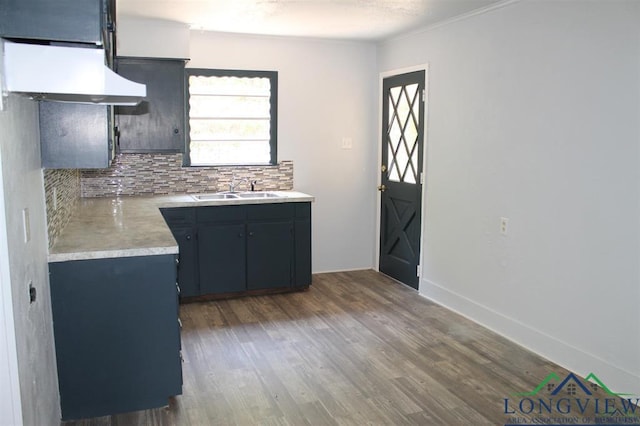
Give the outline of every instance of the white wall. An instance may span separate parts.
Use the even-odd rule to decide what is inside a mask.
[[[11,281],[9,271],[9,254],[6,230],[6,219],[4,213],[4,192],[1,180],[1,158],[0,160],[0,383],[3,383],[0,387],[0,425],[22,425],[22,417],[19,378],[16,344],[16,338],[14,325]]]
[[[249,36],[197,31],[191,31],[190,38],[188,67],[238,69],[275,70],[279,73],[278,114],[278,160],[294,160],[294,188],[313,195],[317,198],[313,206],[313,272],[369,268],[374,265],[375,229],[375,167],[377,144],[377,135],[375,130],[376,92],[376,58],[373,44],[270,37]],[[144,49],[135,46],[147,43],[144,31],[121,39],[121,50],[139,51]],[[353,150],[341,150],[342,137],[350,137],[353,142]],[[148,51],[155,52],[162,46],[151,46]]]
[[[23,421],[25,425],[59,425],[60,415],[47,262],[47,244],[43,181],[40,166],[40,154],[37,103],[17,96],[9,96],[5,101],[5,110],[0,112],[0,151],[3,201],[0,205],[4,210],[0,216],[0,226],[7,226],[0,233],[0,267],[3,303],[5,297],[12,297],[12,306],[5,306],[5,326],[15,328],[6,332],[8,339],[6,343],[10,362],[8,372],[12,380],[15,380],[15,363],[12,358],[17,357],[20,397],[14,396],[12,405],[21,400],[21,413],[14,413],[12,422]],[[31,236],[25,244],[22,221],[22,212],[26,207],[29,211]],[[28,286],[30,281],[36,289],[38,298],[30,305]],[[13,310],[13,319],[10,315],[8,310]],[[16,389],[16,383],[12,382],[12,389]]]
[[[177,22],[139,18],[126,16],[117,18],[117,56],[124,56],[179,58],[189,58],[189,29],[187,25]]]
[[[615,391],[640,393],[640,119],[640,3],[619,1],[520,1],[477,16],[383,43],[378,49],[379,73],[428,62],[427,196],[424,223],[425,240],[421,293],[498,331],[582,375],[593,371]],[[499,235],[499,217],[509,217],[509,235]]]

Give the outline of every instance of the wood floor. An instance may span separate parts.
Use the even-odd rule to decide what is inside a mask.
[[[305,292],[181,305],[184,379],[183,395],[171,399],[169,407],[101,418],[62,423],[66,426],[109,425],[368,425],[505,425],[504,397],[533,389],[551,371],[560,375],[568,372],[495,334],[419,296],[415,290],[397,283],[372,270],[314,275],[312,288]]]

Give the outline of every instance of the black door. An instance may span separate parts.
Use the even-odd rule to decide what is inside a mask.
[[[379,262],[380,271],[414,288],[418,288],[419,279],[418,268],[420,257],[421,208],[424,126],[424,93],[425,71],[419,71],[395,76],[383,79],[383,113],[381,183],[379,189],[381,193],[380,257]]]

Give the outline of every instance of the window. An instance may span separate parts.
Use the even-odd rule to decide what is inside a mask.
[[[188,126],[189,131],[187,155],[185,163],[193,166],[210,165],[236,165],[277,164],[277,72],[199,69],[187,69]]]

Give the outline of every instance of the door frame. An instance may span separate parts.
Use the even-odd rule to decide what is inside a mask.
[[[424,85],[425,90],[424,109],[423,162],[424,181],[422,186],[421,207],[420,254],[419,254],[421,269],[421,273],[418,282],[418,292],[424,274],[422,273],[425,220],[425,206],[427,183],[428,138],[429,128],[428,122],[429,80],[429,67],[428,63],[383,72],[379,74],[378,85],[378,103],[377,126],[376,134],[377,140],[377,150],[375,170],[376,176],[376,186],[381,185],[381,178],[380,167],[382,163],[382,127],[383,101],[382,97],[383,91],[383,79],[401,74],[419,71],[424,71],[425,78]],[[381,193],[376,190],[376,228],[375,232],[376,238],[375,258],[374,260],[375,270],[379,272],[380,250],[381,200]]]

